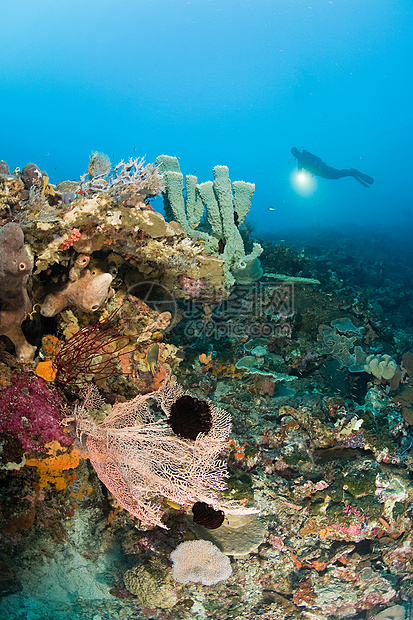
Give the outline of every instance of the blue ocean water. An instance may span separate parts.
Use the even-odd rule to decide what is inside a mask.
[[[228,164],[231,178],[248,180],[257,184],[250,215],[258,231],[274,233],[284,228],[304,226],[368,225],[369,229],[413,226],[411,151],[413,92],[409,61],[413,45],[413,10],[410,2],[402,0],[378,0],[362,3],[358,0],[238,0],[73,0],[66,2],[23,0],[3,6],[0,28],[1,77],[0,102],[2,124],[0,157],[12,168],[33,161],[48,172],[52,182],[77,178],[86,171],[89,154],[95,150],[106,152],[114,161],[144,154],[149,162],[162,153],[179,156],[183,173],[196,173],[200,182],[211,178],[214,164]],[[337,168],[356,168],[376,178],[373,187],[366,189],[350,178],[337,181],[317,180],[307,195],[300,195],[291,185],[290,147],[305,148]]]

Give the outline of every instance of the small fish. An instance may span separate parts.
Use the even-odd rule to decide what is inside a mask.
[[[275,211],[275,208],[271,206],[270,207],[269,205],[268,210],[273,211]]]
[[[166,503],[171,507],[176,510],[182,510],[182,506],[171,500],[166,499]]]
[[[154,331],[156,332],[153,332],[151,337],[154,342],[157,342],[162,341],[163,337],[163,336],[162,332],[158,331]]]
[[[159,344],[155,342],[150,346],[146,352],[146,356],[145,361],[149,370],[151,371],[154,377],[156,373],[156,368],[158,363],[159,351]]]

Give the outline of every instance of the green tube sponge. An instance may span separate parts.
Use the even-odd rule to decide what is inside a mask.
[[[260,244],[254,244],[252,253],[246,255],[243,241],[239,228],[249,211],[255,188],[254,184],[242,181],[230,182],[228,166],[217,165],[213,168],[214,182],[209,181],[198,184],[195,175],[187,175],[185,179],[186,187],[183,186],[183,176],[179,170],[178,158],[162,155],[155,162],[163,176],[165,188],[163,193],[166,218],[176,220],[190,237],[196,235],[205,242],[205,250],[217,252],[224,261],[223,268],[227,286],[233,285],[238,278],[233,276],[236,271],[241,281],[254,281],[262,276],[262,271],[258,257],[263,252]],[[205,209],[211,234],[203,232],[194,233],[201,220]]]
[[[216,198],[212,181],[208,181],[198,185],[197,187],[201,200],[205,204],[208,222],[210,224],[212,235],[219,240],[224,238],[221,215],[219,205]]]
[[[179,223],[186,232],[190,231],[190,226],[187,218],[183,193],[183,176],[181,172],[167,171],[163,174],[163,178],[167,191],[164,196],[164,204],[165,212],[169,220],[171,214],[175,220]]]
[[[197,177],[193,175],[186,175],[185,179],[186,201],[186,212],[189,225],[191,229],[195,229],[200,223],[200,221],[204,212],[204,204],[197,190]]]
[[[159,167],[160,174],[167,171],[180,172],[179,163],[177,158],[173,156],[165,155],[160,155],[156,158],[155,165]]]
[[[238,227],[242,224],[246,217],[250,209],[251,205],[251,200],[253,195],[255,191],[255,184],[247,182],[241,181],[234,181],[232,184],[233,198],[235,211],[238,217]]]

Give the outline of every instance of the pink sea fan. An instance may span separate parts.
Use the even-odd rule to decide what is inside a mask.
[[[148,525],[157,525],[164,528],[160,499],[165,498],[187,508],[196,502],[203,502],[229,514],[243,514],[255,511],[235,502],[222,500],[218,493],[225,488],[226,466],[220,456],[231,427],[230,415],[209,402],[211,413],[211,429],[206,433],[201,433],[193,440],[177,436],[168,423],[171,407],[185,392],[172,377],[160,390],[135,398],[128,402],[116,404],[103,423],[97,425],[85,417],[88,401],[75,412],[76,430],[78,438],[85,443],[91,462],[99,478],[116,498],[121,506]],[[165,415],[157,417],[149,405],[150,401],[158,403]]]

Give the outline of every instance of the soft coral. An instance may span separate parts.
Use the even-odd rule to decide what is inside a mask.
[[[18,372],[13,378],[11,385],[3,389],[0,393],[0,433],[10,433],[18,439],[25,450],[34,450],[38,452],[46,452],[45,444],[53,440],[58,440],[62,446],[68,446],[73,442],[73,438],[62,430],[60,423],[64,402],[63,398],[55,388],[48,386],[44,380],[38,377]]]

